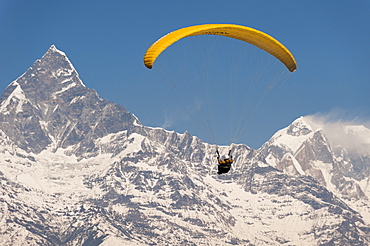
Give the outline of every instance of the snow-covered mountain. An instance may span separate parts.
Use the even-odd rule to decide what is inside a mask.
[[[316,179],[321,184],[359,211],[366,221],[370,221],[370,205],[368,201],[370,197],[370,130],[362,125],[357,125],[333,123],[323,123],[312,116],[298,118],[289,126],[279,131],[266,143],[259,150],[259,158],[287,174],[294,175],[308,175]]]
[[[324,130],[305,117],[298,119],[286,128],[278,132],[257,151],[245,145],[233,145],[235,160],[232,170],[226,175],[216,175],[215,148],[188,133],[179,133],[143,126],[137,118],[123,107],[103,99],[93,90],[86,87],[80,79],[77,72],[64,53],[52,46],[41,59],[37,60],[25,73],[6,88],[0,100],[0,245],[287,245],[369,245],[370,231],[367,200],[370,194],[367,185],[369,177],[369,159],[365,152],[357,153],[348,146],[341,146],[329,141]],[[347,126],[347,134],[362,134],[370,132],[365,127]],[[224,153],[228,151],[228,146],[224,146],[219,149]]]

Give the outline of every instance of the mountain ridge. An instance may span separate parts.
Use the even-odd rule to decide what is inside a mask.
[[[0,221],[0,244],[5,245],[118,245],[126,244],[133,245],[299,245],[303,242],[309,245],[365,245],[369,243],[369,226],[365,202],[369,194],[362,182],[368,177],[366,171],[353,174],[352,169],[367,165],[365,158],[355,165],[351,156],[337,156],[346,149],[333,149],[325,135],[325,130],[310,126],[306,117],[299,118],[286,128],[279,131],[259,149],[255,150],[243,144],[233,145],[234,165],[227,175],[216,175],[215,147],[190,134],[143,126],[137,118],[123,107],[100,98],[96,91],[88,88],[83,84],[72,64],[64,53],[52,45],[44,56],[33,64],[25,73],[6,88],[0,99],[0,202],[2,214]],[[219,146],[221,153],[227,153],[229,146]]]

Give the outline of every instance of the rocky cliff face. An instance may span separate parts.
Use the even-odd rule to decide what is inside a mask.
[[[346,196],[362,201],[368,196],[361,183],[368,175],[368,158],[347,155],[344,149],[332,149],[323,131],[315,130],[301,118],[287,128],[280,131],[257,151],[243,145],[234,145],[233,150],[235,162],[229,174],[217,176],[216,171],[215,148],[186,132],[182,134],[161,129],[143,126],[138,119],[123,107],[100,98],[97,93],[84,85],[66,55],[53,46],[27,72],[8,86],[0,99],[0,245],[227,245],[300,245],[304,242],[308,245],[366,245],[369,241],[369,224],[364,215],[365,207],[356,202],[354,207],[347,204]],[[229,147],[223,146],[219,150],[225,154]]]

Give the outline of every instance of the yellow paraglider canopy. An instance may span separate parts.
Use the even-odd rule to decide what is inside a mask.
[[[297,67],[295,59],[289,50],[277,40],[265,33],[252,28],[233,24],[205,24],[203,25],[199,25],[182,28],[167,34],[151,45],[144,56],[144,63],[147,68],[151,69],[158,56],[167,48],[174,43],[183,38],[198,35],[219,35],[238,39],[249,43],[271,54],[279,60],[288,68],[290,72],[294,72]]]

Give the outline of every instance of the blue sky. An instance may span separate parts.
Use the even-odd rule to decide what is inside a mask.
[[[142,61],[144,53],[151,43],[168,32],[186,26],[209,23],[234,23],[252,27],[263,31],[273,36],[283,43],[293,54],[297,60],[298,68],[283,85],[273,89],[264,101],[248,126],[248,133],[238,140],[256,149],[266,141],[278,130],[286,126],[298,117],[311,114],[336,112],[336,117],[346,120],[357,119],[369,120],[370,113],[370,2],[365,0],[349,1],[286,1],[267,0],[255,1],[240,0],[232,1],[191,0],[183,1],[98,1],[0,0],[0,90],[3,91],[7,85],[23,73],[53,45],[65,52],[79,73],[85,85],[96,90],[104,98],[122,105],[137,116],[145,126],[162,126],[175,109],[165,96],[168,91],[165,86],[153,78],[153,71],[146,69]],[[172,124],[167,124],[167,129],[182,132],[187,130],[194,135],[202,135],[192,121],[179,120],[174,116]]]

